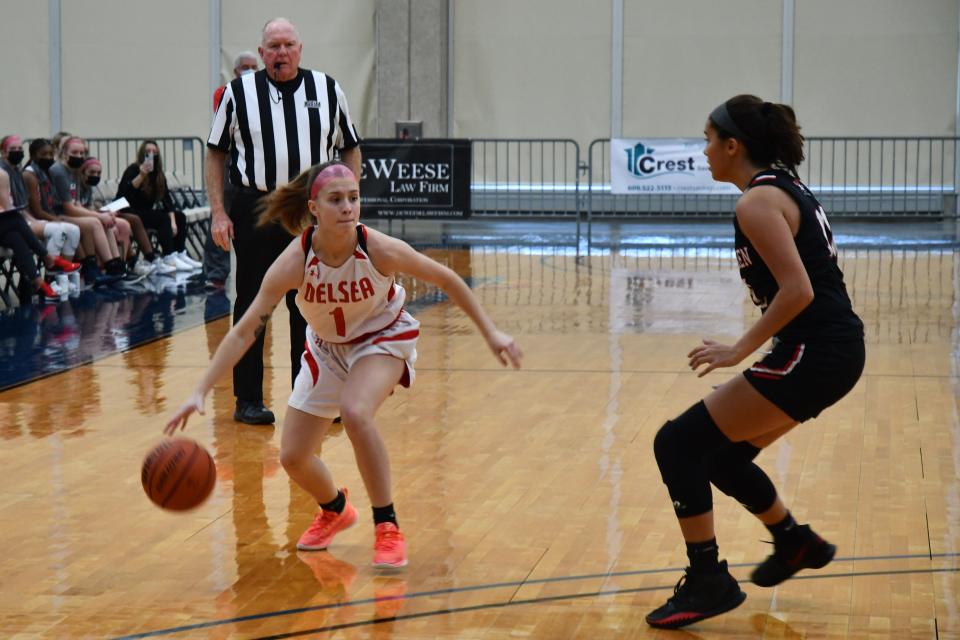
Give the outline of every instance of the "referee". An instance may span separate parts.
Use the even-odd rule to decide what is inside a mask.
[[[277,18],[264,25],[259,53],[265,69],[236,78],[227,85],[213,121],[205,162],[205,182],[211,209],[211,233],[215,243],[229,252],[231,238],[237,254],[236,295],[233,316],[236,323],[253,301],[268,267],[293,238],[278,225],[256,228],[257,204],[267,193],[284,184],[312,165],[334,159],[336,153],[359,177],[361,160],[358,134],[350,118],[346,97],[338,82],[323,73],[298,67],[303,47],[296,28],[285,18]],[[263,402],[263,356],[264,338],[262,333],[234,369],[233,382],[236,401],[235,420],[249,424],[272,424],[276,418]],[[307,327],[295,304],[295,290],[285,296],[290,319],[292,381],[297,377]],[[224,175],[226,155],[230,155],[228,180],[237,189],[228,214],[224,207]]]

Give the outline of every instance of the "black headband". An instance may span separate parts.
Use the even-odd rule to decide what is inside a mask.
[[[720,128],[729,133],[734,137],[744,141],[751,140],[751,137],[746,135],[736,124],[729,113],[725,103],[722,103],[712,111],[709,117],[712,122]]]

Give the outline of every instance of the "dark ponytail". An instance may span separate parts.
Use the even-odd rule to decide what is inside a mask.
[[[750,161],[759,166],[779,165],[797,177],[797,168],[804,160],[804,139],[797,124],[795,112],[789,105],[766,102],[756,96],[743,94],[729,99],[711,115],[710,120],[720,139],[735,138],[745,145]]]
[[[276,189],[264,198],[258,208],[259,213],[257,226],[261,227],[273,223],[280,223],[291,235],[298,235],[306,228],[312,225],[313,217],[309,210],[307,204],[310,199],[310,190],[317,175],[326,168],[333,165],[348,166],[340,161],[331,161],[316,165],[302,172],[292,181]]]

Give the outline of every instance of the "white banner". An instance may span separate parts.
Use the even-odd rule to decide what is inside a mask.
[[[610,145],[611,193],[620,194],[740,194],[739,189],[734,184],[715,182],[712,178],[703,151],[705,143],[701,138],[647,138],[643,139],[612,139]]]

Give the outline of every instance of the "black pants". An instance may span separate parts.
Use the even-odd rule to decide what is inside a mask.
[[[233,315],[235,324],[251,304],[269,267],[294,238],[279,225],[256,228],[256,206],[265,193],[249,189],[240,189],[234,197],[229,214],[234,226],[234,247],[236,251],[236,297]],[[238,400],[258,402],[263,399],[263,359],[264,337],[262,333],[235,367],[233,373],[234,393]],[[290,319],[290,357],[292,370],[291,387],[299,372],[300,362],[306,337],[306,323],[295,304],[296,290],[292,290],[285,296]]]
[[[29,283],[31,287],[38,274],[36,257],[44,258],[47,254],[46,248],[36,237],[24,218],[17,210],[0,214],[0,245],[7,247],[14,252],[13,261],[21,275],[21,283]]]
[[[173,231],[168,212],[156,209],[152,210],[131,209],[128,211],[140,217],[146,229],[153,229],[157,232],[162,255],[167,255],[185,250],[186,242],[186,216],[180,211],[173,211],[177,228],[176,235]]]

